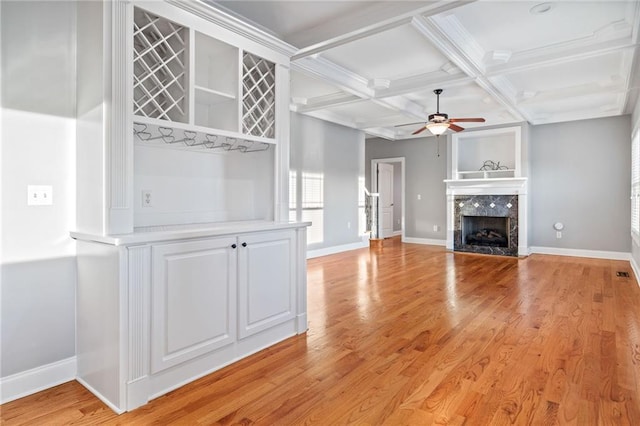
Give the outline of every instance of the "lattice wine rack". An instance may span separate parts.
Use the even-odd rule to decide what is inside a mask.
[[[134,114],[141,116],[172,121],[187,122],[187,62],[187,32],[186,28],[140,9],[136,8],[134,16]]]
[[[242,80],[243,90],[242,105],[243,109],[242,124],[244,134],[262,137],[271,138],[275,138],[275,65],[271,62],[244,51],[243,58],[243,73]]]

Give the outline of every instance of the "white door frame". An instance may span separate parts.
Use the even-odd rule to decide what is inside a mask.
[[[405,176],[406,172],[405,168],[405,157],[394,157],[390,158],[371,159],[371,185],[372,191],[370,192],[376,193],[378,192],[376,175],[377,165],[379,163],[401,163],[401,239],[404,243],[405,237],[405,189]]]

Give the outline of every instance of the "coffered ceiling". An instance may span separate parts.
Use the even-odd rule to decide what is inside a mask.
[[[403,125],[423,121],[436,110],[435,88],[442,88],[440,110],[454,117],[485,117],[486,123],[460,123],[466,128],[522,122],[540,124],[630,114],[640,90],[640,1],[561,1],[549,2],[511,1],[236,1],[211,2],[262,28],[293,46],[291,94],[291,109],[297,112],[362,130],[368,134],[394,140],[408,138],[421,124]]]

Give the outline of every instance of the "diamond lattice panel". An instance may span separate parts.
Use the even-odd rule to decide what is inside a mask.
[[[243,100],[242,98],[243,111],[242,124],[244,134],[269,138],[275,138],[275,65],[271,62],[246,52],[243,55],[243,75],[242,79],[243,89]]]
[[[134,17],[134,114],[141,116],[180,122],[186,122],[187,89],[186,51],[187,45],[185,28],[170,21],[152,14],[140,9],[136,9]]]

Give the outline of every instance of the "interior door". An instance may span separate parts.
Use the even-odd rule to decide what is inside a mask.
[[[394,219],[393,214],[393,202],[394,196],[393,191],[394,187],[393,183],[394,169],[393,165],[386,163],[378,163],[378,183],[377,187],[379,195],[379,207],[378,214],[380,226],[380,238],[386,238],[393,235],[393,223]]]

